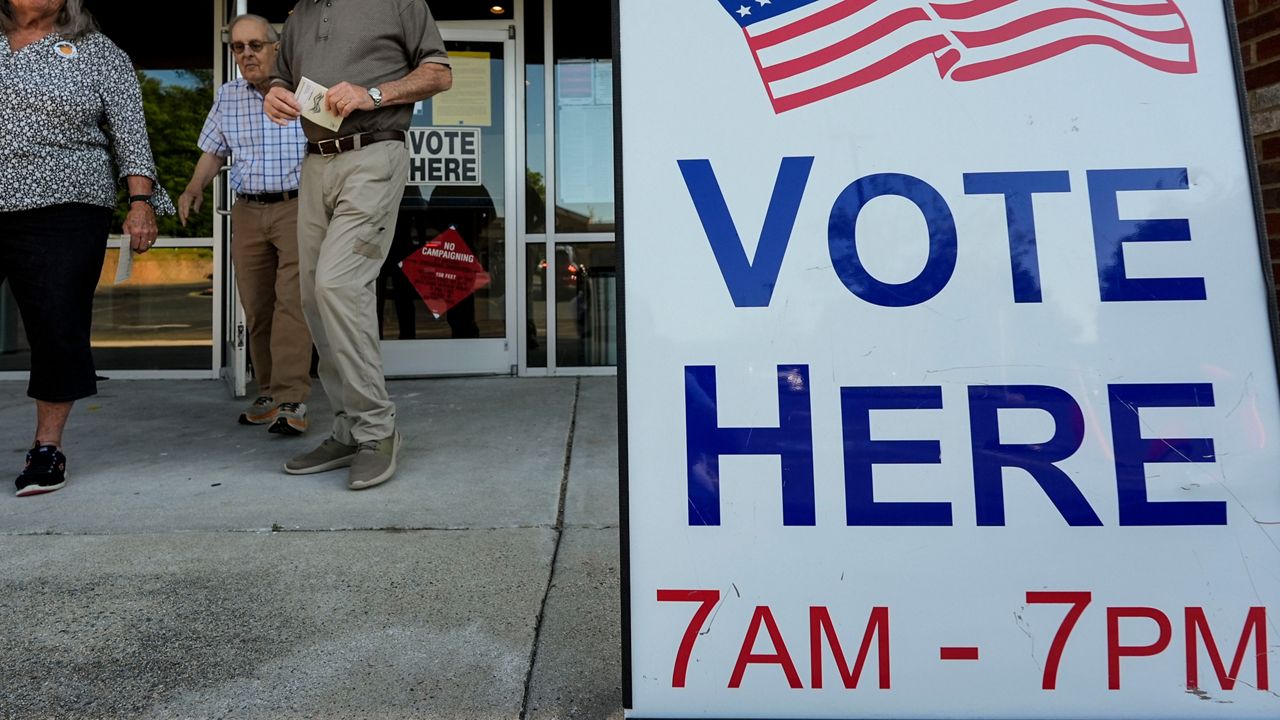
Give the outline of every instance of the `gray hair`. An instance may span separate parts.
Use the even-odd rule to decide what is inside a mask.
[[[275,43],[279,41],[279,35],[275,28],[266,18],[259,15],[246,13],[233,18],[229,23],[227,27],[228,38],[239,23],[243,21],[255,21],[261,23],[266,29],[268,42]]]
[[[54,31],[68,39],[78,39],[99,29],[91,13],[83,7],[83,0],[65,0],[63,7],[58,13],[55,19]],[[9,31],[15,28],[12,8],[10,0],[0,0],[0,30]]]

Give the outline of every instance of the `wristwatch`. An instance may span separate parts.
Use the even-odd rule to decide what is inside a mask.
[[[368,93],[374,103],[374,108],[376,109],[380,108],[383,101],[382,91],[377,87],[368,88]]]

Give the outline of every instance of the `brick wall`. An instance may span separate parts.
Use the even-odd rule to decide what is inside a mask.
[[[1254,148],[1256,154],[1274,276],[1280,287],[1280,0],[1234,0],[1250,109]]]

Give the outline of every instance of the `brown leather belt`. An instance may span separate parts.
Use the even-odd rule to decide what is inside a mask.
[[[398,131],[382,131],[368,132],[314,142],[307,142],[307,152],[327,157],[354,150],[358,150],[369,145],[380,142],[393,141],[405,142],[406,132]]]
[[[237,193],[238,198],[254,202],[266,204],[275,203],[290,200],[299,197],[299,191],[295,189],[281,192],[252,194],[248,193]]]

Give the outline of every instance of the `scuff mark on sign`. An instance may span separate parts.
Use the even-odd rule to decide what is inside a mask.
[[[1025,604],[1020,610],[1013,613],[1016,625],[1021,632],[1026,635],[1031,642],[1030,649],[1031,657],[1037,668],[1043,673],[1043,668],[1040,664],[1036,655],[1035,637],[1028,627],[1021,613],[1026,610]]]

